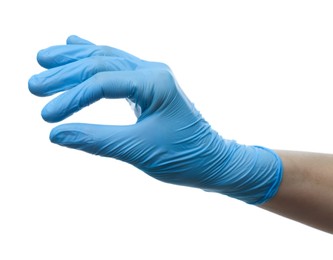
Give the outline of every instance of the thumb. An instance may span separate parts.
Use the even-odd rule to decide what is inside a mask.
[[[50,137],[51,142],[66,147],[84,151],[93,154],[117,159],[131,163],[135,163],[134,161],[133,154],[140,154],[139,150],[138,140],[135,136],[133,129],[134,125],[123,126],[101,125],[74,123],[62,124],[51,130]]]
[[[66,42],[68,46],[69,45],[94,45],[93,43],[89,41],[75,35],[72,35],[68,37]]]

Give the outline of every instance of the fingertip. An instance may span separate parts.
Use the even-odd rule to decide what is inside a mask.
[[[68,45],[72,44],[76,44],[80,39],[81,38],[76,35],[70,35],[66,40],[66,44]]]
[[[49,90],[48,92],[46,87],[45,89],[45,82],[43,77],[39,77],[41,76],[38,74],[31,76],[29,80],[28,81],[28,88],[31,93],[37,96],[41,97],[45,97],[50,95],[51,94]]]
[[[66,125],[59,125],[55,127],[50,131],[49,138],[51,142],[56,144],[60,144],[64,143],[64,141],[67,135],[67,140],[69,136],[71,131],[67,129]]]
[[[58,126],[54,128],[53,128],[50,133],[49,136],[50,141],[53,143],[58,143],[58,135],[60,131],[59,130],[59,126]]]
[[[73,34],[74,35],[69,35],[66,40],[66,43],[69,44],[73,42],[78,38],[80,38],[78,36]]]
[[[31,93],[38,96],[41,96],[40,90],[38,82],[38,79],[35,75],[31,77],[28,81],[28,88]]]
[[[53,66],[52,64],[54,63],[53,58],[51,58],[48,50],[46,49],[41,49],[37,54],[37,62],[43,67],[47,69],[52,68]]]
[[[66,43],[66,44],[71,45],[71,44],[84,45],[92,45],[94,44],[89,41],[84,39],[76,35],[71,35],[67,38]]]
[[[49,135],[49,139],[52,143],[61,145],[65,145],[64,144],[67,136],[67,140],[70,134],[67,132],[69,131],[65,131],[63,125],[59,125],[52,129]]]
[[[66,117],[60,112],[55,113],[53,110],[52,110],[48,108],[48,105],[47,105],[42,109],[41,113],[41,117],[42,115],[43,120],[49,123],[55,123],[60,121],[64,119]]]

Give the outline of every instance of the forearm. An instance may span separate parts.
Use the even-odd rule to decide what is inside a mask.
[[[282,160],[284,170],[283,177],[279,190],[275,197],[265,204],[261,205],[262,208],[297,221],[333,234],[333,155],[303,152],[285,151],[276,151]]]

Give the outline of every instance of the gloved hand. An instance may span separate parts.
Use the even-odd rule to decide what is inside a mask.
[[[94,154],[118,159],[131,164],[153,177],[164,182],[200,188],[207,191],[217,192],[254,204],[262,204],[274,196],[278,190],[282,176],[282,166],[280,158],[271,150],[262,147],[241,145],[233,141],[223,139],[205,120],[182,91],[169,67],[161,63],[145,61],[123,51],[108,46],[98,46],[76,36],[72,36],[67,39],[67,45],[54,46],[39,52],[37,57],[39,64],[48,70],[33,76],[29,81],[29,88],[32,93],[39,96],[46,96],[65,91],[49,102],[42,111],[42,117],[49,122],[58,122],[102,98],[125,98],[134,104],[138,122],[132,125],[100,125],[76,123],[59,125],[51,131],[50,138],[52,142],[60,145],[85,151]]]

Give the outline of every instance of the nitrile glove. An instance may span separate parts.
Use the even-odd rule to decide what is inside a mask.
[[[50,136],[51,141],[60,145],[85,151],[94,154],[118,159],[131,164],[153,177],[164,182],[200,188],[207,191],[213,191],[239,199],[251,204],[262,204],[274,196],[278,190],[282,176],[282,166],[280,158],[271,150],[262,147],[241,145],[234,141],[225,140],[209,125],[182,91],[169,67],[161,63],[144,61],[132,55],[114,48],[95,45],[76,36],[70,36],[67,41],[67,45],[54,46],[38,52],[38,63],[49,70],[33,76],[29,81],[29,88],[32,93],[39,96],[45,96],[64,91],[45,106],[42,112],[43,118],[49,122],[58,122],[102,98],[126,98],[134,104],[138,122],[132,125],[97,125],[77,123],[59,125],[52,130]]]

